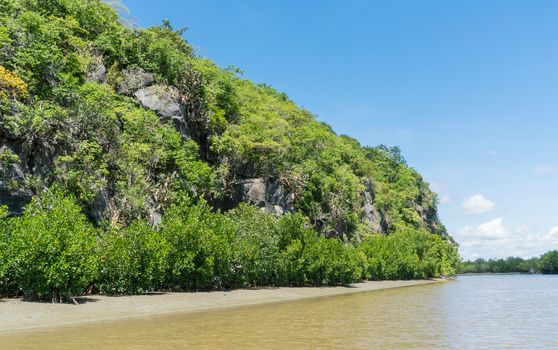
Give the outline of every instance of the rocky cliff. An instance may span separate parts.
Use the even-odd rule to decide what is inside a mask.
[[[217,210],[226,211],[245,201],[277,215],[298,211],[307,216],[320,234],[351,240],[371,232],[386,234],[404,227],[424,229],[437,234],[447,234],[437,216],[436,198],[418,173],[406,164],[398,148],[362,146],[352,138],[335,134],[329,126],[316,120],[315,116],[295,105],[285,94],[243,79],[238,69],[221,69],[208,60],[195,55],[180,30],[176,30],[168,23],[148,29],[129,28],[121,24],[115,11],[99,1],[52,1],[47,4],[2,1],[0,9],[0,204],[8,206],[11,214],[18,215],[33,196],[50,187],[57,186],[76,196],[91,220],[98,224],[107,221],[125,225],[135,218],[147,218],[156,226],[174,194],[186,192],[192,197],[206,200]]]

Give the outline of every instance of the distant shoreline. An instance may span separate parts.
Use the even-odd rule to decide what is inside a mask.
[[[156,293],[148,295],[120,296],[108,296],[94,295],[78,298],[80,305],[27,302],[16,299],[0,299],[0,335],[29,330],[78,325],[87,323],[119,320],[177,313],[212,311],[228,308],[298,300],[356,293],[429,284],[444,281],[443,279],[431,279],[429,280],[383,281],[373,281],[358,283],[345,287],[292,287],[248,289],[191,293]]]
[[[460,273],[456,275],[459,276],[467,276],[488,275],[544,275],[540,273],[519,272],[477,272],[479,273],[473,272],[469,272],[467,273]]]

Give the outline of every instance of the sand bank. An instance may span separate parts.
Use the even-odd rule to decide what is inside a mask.
[[[244,306],[330,296],[364,292],[377,290],[435,283],[441,280],[412,280],[410,281],[376,281],[357,283],[347,287],[313,287],[291,288],[287,287],[189,293],[158,293],[147,295],[125,296],[105,296],[95,295],[79,298],[80,305],[28,302],[12,299],[0,299],[0,334],[37,328],[52,327],[110,320],[137,318],[163,314],[207,311],[240,306]]]

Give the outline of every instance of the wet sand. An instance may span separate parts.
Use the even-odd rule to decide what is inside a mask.
[[[134,318],[175,313],[182,313],[206,311],[227,308],[331,296],[434,283],[442,280],[412,280],[410,281],[374,281],[358,283],[345,287],[307,287],[295,288],[285,287],[190,293],[156,293],[147,295],[125,296],[108,296],[94,295],[78,298],[80,305],[27,302],[15,299],[0,299],[0,334],[32,329],[72,325],[85,323]]]

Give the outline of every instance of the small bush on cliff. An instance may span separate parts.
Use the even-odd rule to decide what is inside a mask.
[[[0,102],[7,99],[20,99],[28,97],[27,85],[21,79],[18,75],[9,71],[4,67],[0,64]]]

